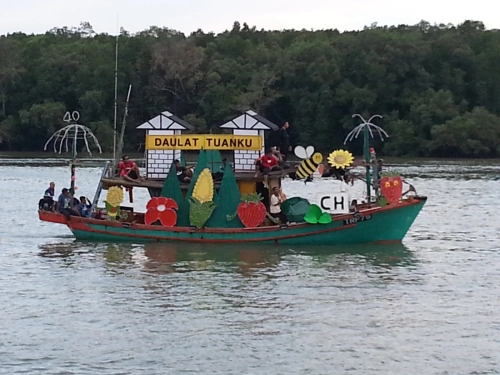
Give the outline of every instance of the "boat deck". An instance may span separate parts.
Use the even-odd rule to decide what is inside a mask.
[[[137,188],[160,189],[164,186],[164,179],[144,179],[140,181],[133,181],[125,179],[122,177],[107,177],[102,179],[103,189],[106,190],[113,186],[121,186],[127,188]],[[255,177],[255,171],[251,171],[247,172],[235,172],[236,181],[256,181],[258,182],[263,181],[263,175],[261,174],[257,177]],[[282,178],[297,170],[294,167],[282,170],[276,171],[269,173],[269,178]],[[181,183],[181,188],[188,189],[190,183]],[[220,180],[214,181],[216,187],[220,186]]]

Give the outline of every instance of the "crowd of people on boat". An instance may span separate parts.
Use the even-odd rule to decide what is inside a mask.
[[[56,201],[54,198],[55,196],[55,183],[50,181],[49,187],[45,190],[43,198],[39,202],[39,210],[62,213],[68,220],[72,216],[90,217],[92,210],[92,206],[86,197],[82,196],[78,199],[71,195],[68,188],[63,188]]]

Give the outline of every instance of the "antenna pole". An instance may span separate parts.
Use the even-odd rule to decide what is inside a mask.
[[[126,119],[128,115],[128,109],[129,101],[131,93],[132,85],[129,85],[129,88],[126,101],[123,120],[120,133],[116,155],[116,161],[118,162],[122,155],[124,143],[124,135],[126,124]]]
[[[366,168],[366,181],[367,191],[368,203],[372,202],[371,201],[371,186],[370,165],[370,137],[369,130],[368,126],[364,126],[364,140],[363,151]]]
[[[119,37],[118,20],[118,15],[117,18],[117,31],[116,40],[115,63],[115,67],[114,102],[114,125],[113,130],[114,128],[113,139],[113,158],[115,165],[116,163],[116,158],[117,136],[117,105],[118,71],[118,41]]]

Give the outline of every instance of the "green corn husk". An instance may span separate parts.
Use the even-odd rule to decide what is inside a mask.
[[[190,224],[195,227],[199,229],[203,227],[210,217],[216,207],[215,203],[211,201],[201,203],[194,198],[190,198],[190,209],[189,214]]]

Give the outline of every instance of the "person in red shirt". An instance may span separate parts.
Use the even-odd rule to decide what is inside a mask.
[[[270,148],[272,149],[267,150],[266,154],[256,159],[254,163],[256,167],[256,172],[255,177],[258,177],[259,172],[263,174],[264,178],[264,187],[268,189],[268,176],[271,171],[279,170],[283,169],[278,165],[282,161],[280,152],[274,148]]]
[[[133,181],[140,180],[140,174],[139,169],[135,162],[129,159],[130,158],[127,155],[123,156],[122,161],[118,164],[119,172],[119,177],[123,177],[125,179]]]

